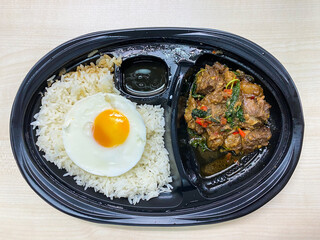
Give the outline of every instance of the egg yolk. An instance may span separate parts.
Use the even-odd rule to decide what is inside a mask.
[[[94,123],[92,128],[93,136],[96,142],[102,146],[108,148],[117,146],[123,143],[127,138],[129,134],[130,126],[127,117],[120,112],[114,109],[109,109],[102,112],[95,118]]]

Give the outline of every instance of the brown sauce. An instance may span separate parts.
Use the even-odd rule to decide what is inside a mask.
[[[201,176],[206,177],[211,176],[222,171],[226,169],[234,164],[238,164],[240,159],[241,159],[242,155],[230,155],[229,156],[227,152],[213,151],[201,151],[203,150],[197,148],[195,152],[197,161],[199,165],[200,169],[200,172]]]

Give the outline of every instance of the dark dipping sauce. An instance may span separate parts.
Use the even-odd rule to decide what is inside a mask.
[[[126,92],[135,95],[141,96],[145,96],[155,94],[162,92],[165,88],[167,83],[168,75],[168,68],[166,64],[162,60],[155,57],[149,56],[144,57],[138,57],[129,59],[122,64],[122,76],[123,86]]]

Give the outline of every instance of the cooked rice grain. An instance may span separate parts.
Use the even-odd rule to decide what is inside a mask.
[[[131,204],[135,204],[141,200],[148,200],[151,198],[156,197],[162,192],[170,192],[172,188],[170,184],[172,180],[170,176],[170,168],[167,149],[166,151],[163,138],[164,132],[164,111],[162,107],[149,105],[138,105],[137,108],[145,122],[147,133],[147,140],[144,152],[140,161],[134,168],[122,175],[115,177],[105,177],[94,175],[83,170],[71,161],[65,151],[62,139],[62,126],[65,115],[73,105],[76,102],[85,97],[93,95],[100,92],[105,92],[119,94],[118,90],[114,88],[113,78],[114,64],[121,65],[121,59],[105,55],[97,60],[96,64],[92,64],[86,66],[80,65],[75,72],[70,72],[61,76],[61,81],[57,81],[53,82],[53,79],[49,79],[49,85],[41,101],[40,112],[34,115],[35,121],[30,124],[36,129],[36,134],[38,138],[36,143],[43,152],[46,160],[55,164],[59,169],[63,168],[67,170],[67,175],[73,176],[77,184],[82,186],[86,189],[91,186],[96,191],[104,194],[111,199],[123,197],[128,199]]]

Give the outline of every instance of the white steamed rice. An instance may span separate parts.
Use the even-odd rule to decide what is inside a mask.
[[[62,127],[65,115],[73,105],[76,102],[85,97],[101,92],[120,94],[114,86],[113,79],[114,64],[121,65],[121,59],[104,55],[97,60],[96,64],[92,64],[85,66],[81,65],[77,67],[76,71],[67,73],[61,76],[61,81],[54,81],[54,76],[48,80],[48,86],[42,99],[40,111],[34,116],[35,121],[30,124],[36,129],[36,134],[38,138],[36,143],[40,149],[46,154],[44,156],[47,161],[54,163],[59,169],[66,169],[68,175],[73,176],[77,184],[82,186],[86,189],[91,186],[96,191],[104,194],[111,199],[123,197],[128,199],[131,204],[135,204],[142,200],[148,200],[157,196],[162,192],[170,192],[172,188],[170,184],[172,180],[170,176],[170,168],[167,149],[166,151],[163,138],[164,132],[164,111],[161,106],[143,105],[137,105],[137,109],[144,120],[147,132],[147,139],[146,144],[142,158],[134,168],[122,175],[115,177],[105,177],[94,175],[83,170],[75,164],[71,160],[66,153],[62,139]]]

